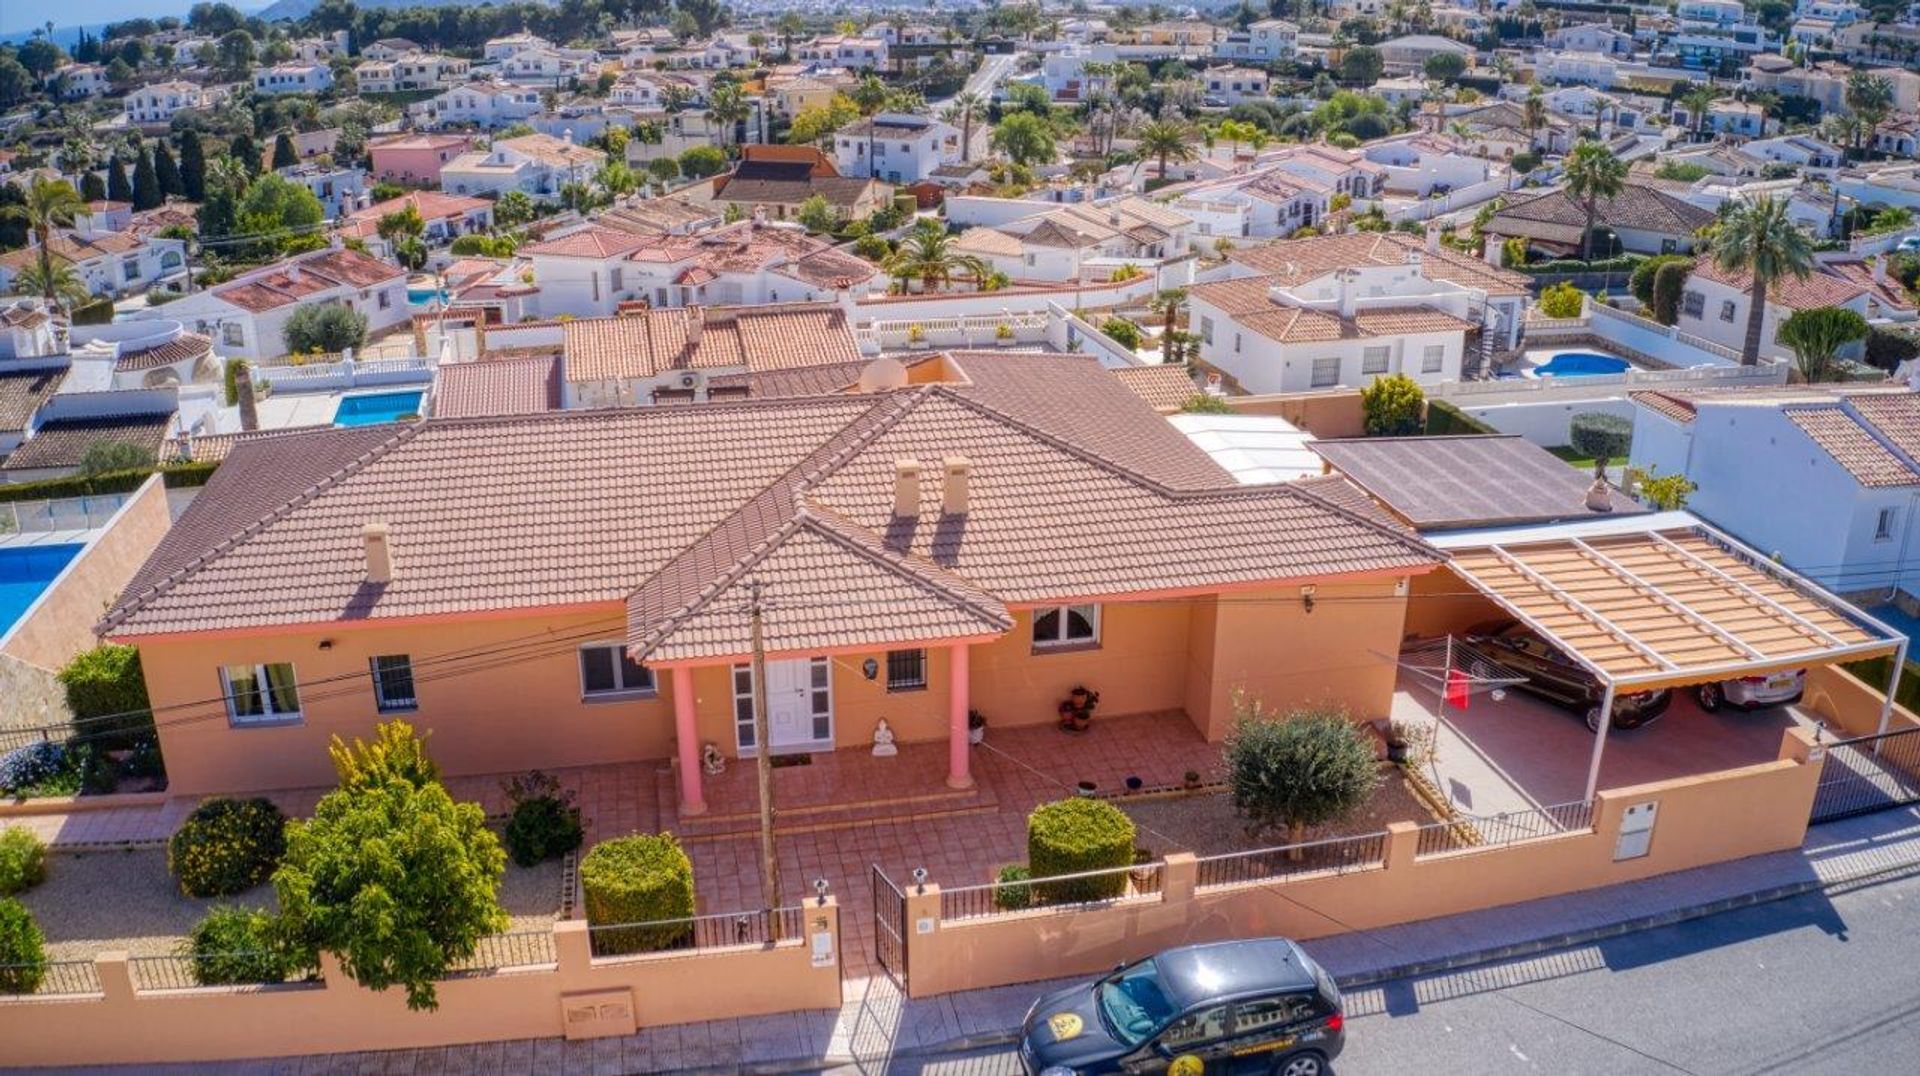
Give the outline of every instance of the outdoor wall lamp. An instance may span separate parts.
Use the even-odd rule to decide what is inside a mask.
[[[318,649],[322,651],[328,651],[332,649],[334,645],[334,641],[330,638],[320,639],[318,645]]]
[[[1315,609],[1315,592],[1316,588],[1312,585],[1305,585],[1300,588],[1300,592],[1304,610],[1308,615]]]
[[[928,877],[928,871],[923,867],[916,867],[911,873],[913,879],[917,887],[917,891],[919,895],[924,895],[925,889],[925,884]]]
[[[878,668],[878,664],[876,659],[869,657],[862,664],[862,672],[865,678],[871,681],[877,679]]]
[[[817,896],[817,900],[820,905],[825,905],[829,890],[829,882],[824,878],[818,878],[812,884]]]

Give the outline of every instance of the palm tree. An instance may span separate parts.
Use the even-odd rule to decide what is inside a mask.
[[[64,179],[36,178],[28,190],[24,203],[0,207],[0,216],[23,219],[34,236],[37,253],[36,277],[43,297],[56,309],[60,308],[62,299],[51,244],[54,228],[71,226],[76,213],[84,208],[84,202],[71,184]]]
[[[1565,168],[1566,189],[1568,193],[1584,203],[1586,221],[1582,244],[1582,260],[1590,261],[1592,257],[1592,237],[1597,218],[1599,198],[1614,198],[1623,191],[1629,167],[1617,158],[1604,144],[1583,140],[1567,157]]]
[[[1852,148],[1858,152],[1862,139],[1870,148],[1875,132],[1893,109],[1895,102],[1893,84],[1887,77],[1866,71],[1856,71],[1849,76],[1845,93],[1846,104],[1857,121],[1856,140]]]
[[[869,120],[867,132],[868,139],[867,156],[869,167],[869,178],[877,177],[877,164],[874,153],[876,129],[872,119],[887,103],[891,95],[888,87],[872,74],[868,74],[850,91],[849,96],[861,115]]]
[[[1177,320],[1179,311],[1188,296],[1185,288],[1170,288],[1159,292],[1150,302],[1151,307],[1161,312],[1163,316],[1162,349],[1162,362],[1172,361],[1176,344]]]
[[[1525,100],[1523,108],[1523,120],[1529,135],[1529,149],[1538,149],[1537,140],[1537,131],[1548,122],[1548,111],[1540,85],[1536,83]]]
[[[60,305],[70,307],[80,305],[92,297],[70,263],[64,260],[30,264],[22,268],[13,281],[14,293],[24,295],[40,295],[51,303],[58,301]]]
[[[792,40],[804,32],[806,27],[805,19],[796,11],[788,11],[780,17],[776,25],[782,44],[783,54],[790,59]]]
[[[1741,354],[1742,365],[1756,365],[1761,343],[1767,292],[1773,284],[1790,276],[1803,280],[1810,275],[1813,262],[1813,240],[1790,218],[1788,202],[1764,194],[1728,209],[1714,227],[1710,249],[1715,265],[1729,274],[1749,273],[1751,278],[1748,318]]]
[[[885,267],[890,274],[903,281],[919,278],[925,290],[932,291],[936,285],[949,284],[957,276],[968,278],[980,285],[991,273],[991,268],[978,257],[957,252],[951,248],[955,237],[937,220],[923,220],[901,241],[897,250],[886,260]]]
[[[639,181],[632,169],[621,160],[613,160],[601,167],[597,172],[595,178],[596,183],[612,197],[616,202],[638,190]]]
[[[980,94],[973,92],[965,92],[956,97],[945,111],[945,118],[950,122],[957,122],[961,126],[962,136],[962,162],[970,161],[971,133],[975,112],[984,110],[985,104]]]
[[[1688,111],[1689,121],[1688,127],[1690,135],[1696,140],[1707,114],[1713,103],[1721,97],[1722,93],[1711,85],[1701,84],[1681,95],[1680,102]]]
[[[720,126],[720,140],[723,148],[728,145],[739,123],[747,119],[751,110],[738,85],[732,82],[721,82],[713,86],[709,94],[708,113],[710,118]]]
[[[1156,158],[1158,163],[1157,177],[1165,181],[1170,161],[1191,162],[1197,155],[1193,142],[1193,132],[1184,124],[1160,120],[1148,124],[1137,131],[1138,151],[1141,155]]]

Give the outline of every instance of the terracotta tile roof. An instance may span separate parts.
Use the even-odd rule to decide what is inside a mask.
[[[141,350],[121,352],[115,364],[116,371],[129,372],[148,370],[172,365],[183,360],[209,354],[213,343],[209,337],[189,332],[183,332],[176,338],[159,345]]]
[[[113,232],[84,237],[69,233],[56,233],[50,239],[49,245],[55,259],[76,263],[102,257],[127,253],[142,246],[145,240],[126,232]],[[39,255],[36,247],[29,246],[0,255],[0,264],[17,270],[36,263]]]
[[[1363,335],[1376,336],[1394,336],[1412,333],[1465,332],[1478,328],[1473,323],[1429,307],[1412,306],[1408,307],[1376,307],[1356,312],[1353,321]]]
[[[1466,332],[1476,327],[1471,323],[1426,306],[1376,307],[1357,312],[1351,320],[1340,318],[1336,313],[1278,304],[1269,295],[1270,287],[1310,278],[1281,276],[1240,278],[1194,285],[1189,295],[1217,307],[1247,329],[1280,343],[1319,342],[1350,338],[1394,336],[1411,333]]]
[[[1873,267],[1864,261],[1850,260],[1823,263],[1824,271],[1868,291],[1875,302],[1884,307],[1902,311],[1912,311],[1915,307],[1913,300],[1900,283],[1890,275],[1884,282],[1876,281],[1873,275]]]
[[[1357,334],[1349,331],[1351,324],[1344,322],[1338,315],[1296,307],[1281,306],[1269,303],[1266,309],[1239,315],[1236,320],[1247,329],[1280,343],[1318,342],[1336,340]]]
[[[773,638],[888,640],[1003,631],[1005,605],[1381,571],[1423,572],[1442,559],[1431,547],[1341,506],[1325,489],[1239,486],[1168,426],[1172,442],[1207,483],[1171,485],[1130,470],[1073,439],[987,405],[978,386],[996,379],[991,360],[976,359],[974,384],[790,400],[570,412],[508,418],[427,420],[369,434],[350,429],[239,445],[102,627],[117,636],[612,602],[628,604],[630,638],[656,660],[722,656],[733,643],[738,601],[719,599],[746,577],[765,583]],[[1070,380],[1071,398],[1038,405],[1119,441],[1131,427],[1167,426],[1088,359],[1065,367],[1112,387],[1119,411]],[[397,577],[383,588],[366,585],[360,527],[373,520],[391,526]],[[938,461],[959,454],[975,462],[965,527],[942,513]],[[905,457],[923,461],[922,510],[915,520],[893,519],[893,465]]]
[[[1156,409],[1178,409],[1199,391],[1190,373],[1183,366],[1163,364],[1115,368],[1109,371],[1122,385]]]
[[[121,441],[158,454],[173,417],[172,412],[87,419],[65,419],[45,422],[0,464],[0,468],[11,470],[78,467],[90,446],[107,441]]]
[[[1839,306],[1858,298],[1867,292],[1866,287],[1816,269],[1803,279],[1789,275],[1772,283],[1768,290],[1768,301],[1797,309],[1811,309],[1828,306]],[[1752,286],[1751,272],[1731,273],[1722,269],[1710,258],[1701,258],[1695,264],[1689,278],[1695,277],[1719,283],[1744,293]]]
[[[387,215],[413,207],[425,221],[461,218],[476,211],[489,209],[493,203],[483,199],[435,191],[413,191],[398,197],[374,204],[350,214],[341,224],[359,234],[366,235],[376,234],[378,222]]]
[[[653,309],[605,318],[577,319],[566,323],[564,377],[569,383],[655,377],[670,370],[744,367],[751,371],[769,371],[860,360],[859,350],[843,311],[837,304],[790,304],[778,306]],[[694,323],[701,324],[697,344],[688,341]]]
[[[365,288],[405,276],[405,270],[398,266],[343,247],[299,256],[242,276],[234,282],[213,288],[213,294],[230,303],[255,313],[277,309],[339,287]]]
[[[633,252],[647,246],[647,238],[626,231],[594,226],[521,248],[517,254],[609,259]]]
[[[1530,279],[1521,274],[1491,266],[1482,261],[1443,247],[1437,251],[1425,251],[1424,238],[1394,233],[1359,233],[1348,235],[1277,241],[1263,246],[1238,248],[1229,254],[1229,259],[1292,285],[1341,268],[1360,265],[1404,265],[1410,251],[1422,252],[1422,273],[1427,279],[1446,281],[1462,287],[1479,288],[1495,295],[1528,294]]]
[[[562,405],[559,355],[550,354],[507,358],[485,358],[478,361],[444,364],[437,369],[433,394],[433,414],[444,418],[462,418],[495,415],[535,414],[559,409]]]
[[[582,167],[596,166],[606,160],[606,154],[599,150],[576,144],[548,135],[537,133],[494,142],[493,149],[509,149],[551,166],[565,167],[571,165]]]
[[[1920,474],[1874,437],[1871,432],[1839,406],[1816,406],[1785,408],[1786,416],[1821,449],[1865,487],[1882,487],[1920,485]]]
[[[0,367],[0,430],[13,431],[24,430],[40,407],[57,389],[67,373],[67,367],[63,365],[57,368],[41,370],[7,370]]]
[[[1920,461],[1920,398],[1910,392],[1891,392],[1876,394],[1851,394],[1845,397],[1845,403],[1867,425],[1876,431],[1897,450],[1911,460]]]
[[[1693,403],[1688,399],[1657,391],[1644,390],[1629,393],[1630,399],[1672,420],[1683,423],[1692,423],[1696,413]]]
[[[1675,236],[1689,236],[1714,220],[1713,212],[1694,205],[1664,191],[1629,181],[1618,196],[1597,201],[1597,223],[1616,228],[1627,228]],[[1498,234],[1523,236],[1561,243],[1579,243],[1587,219],[1584,205],[1562,188],[1509,205],[1492,216],[1487,229]]]

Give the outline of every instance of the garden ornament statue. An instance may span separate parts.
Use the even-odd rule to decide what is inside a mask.
[[[895,735],[884,717],[879,719],[875,729],[872,753],[875,757],[892,757],[898,755],[898,747],[894,744]]]
[[[701,764],[704,774],[708,776],[716,776],[721,774],[725,771],[726,759],[717,745],[710,741],[703,744],[701,751]]]

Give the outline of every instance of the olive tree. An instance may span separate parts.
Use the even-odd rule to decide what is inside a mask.
[[[288,317],[283,329],[283,342],[288,354],[298,354],[316,351],[334,353],[362,345],[366,337],[368,328],[367,317],[347,305],[303,305]]]
[[[1372,743],[1346,713],[1336,709],[1299,709],[1281,715],[1265,709],[1259,701],[1238,696],[1234,701],[1236,724],[1224,748],[1233,805],[1257,829],[1284,829],[1289,843],[1299,844],[1309,826],[1322,825],[1350,816],[1369,800],[1380,780]]]
[[[1605,470],[1610,460],[1626,456],[1631,448],[1632,428],[1630,421],[1623,417],[1602,412],[1583,412],[1573,415],[1570,421],[1570,443],[1577,452],[1594,460],[1596,479],[1604,480]]]
[[[1425,403],[1423,391],[1413,379],[1402,372],[1375,378],[1361,393],[1366,433],[1370,436],[1405,436],[1419,433],[1423,425]]]
[[[1865,318],[1855,311],[1837,307],[1820,307],[1795,311],[1778,327],[1777,340],[1790,348],[1795,356],[1797,372],[1809,383],[1827,380],[1840,348],[1866,337],[1870,328]]]

